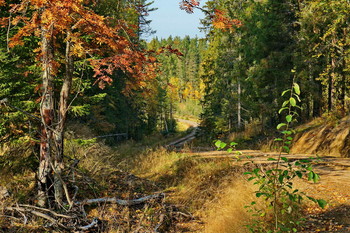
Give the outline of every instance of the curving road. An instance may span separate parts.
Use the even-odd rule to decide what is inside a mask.
[[[199,123],[193,121],[182,119],[177,118],[176,120],[179,122],[181,122],[189,125],[189,127],[193,127],[193,129],[189,134],[184,137],[181,138],[166,145],[166,148],[175,149],[183,147],[185,143],[192,141],[196,136],[197,131],[198,133],[198,129]]]

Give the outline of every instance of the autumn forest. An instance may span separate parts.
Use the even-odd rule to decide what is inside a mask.
[[[181,0],[178,8],[190,15],[195,12],[204,12],[200,27],[205,37],[173,36],[158,38],[149,18],[157,9],[153,0],[0,0],[0,232],[209,232],[216,233],[257,232],[350,232],[350,73],[350,1],[344,0]]]

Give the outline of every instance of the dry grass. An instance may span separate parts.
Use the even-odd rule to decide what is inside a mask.
[[[235,142],[239,141],[243,141],[252,139],[254,136],[259,135],[262,131],[262,125],[260,121],[256,120],[255,120],[246,125],[244,131],[240,132],[234,132],[230,134],[228,138],[230,142],[231,141],[235,141]]]
[[[253,193],[255,187],[245,179],[242,177],[237,179],[235,182],[226,184],[226,188],[222,190],[222,192],[219,197],[216,201],[208,204],[205,213],[206,215],[204,219],[205,223],[205,232],[208,233],[240,233],[249,232],[245,225],[250,223],[252,219],[251,213],[248,213],[246,206],[255,200]]]
[[[175,152],[169,152],[164,148],[160,148],[156,150],[149,150],[135,158],[133,163],[134,163],[132,171],[135,174],[141,175],[145,177],[153,177],[153,179],[157,179],[158,176],[163,175],[170,172],[173,165],[180,160],[186,156]]]
[[[141,176],[162,184],[165,189],[169,191],[168,200],[173,203],[201,218],[204,222],[205,232],[222,233],[248,232],[244,225],[249,224],[252,217],[245,207],[255,200],[254,189],[254,185],[246,181],[245,177],[243,177],[244,168],[234,166],[234,162],[228,158],[214,159],[202,158],[185,154],[172,152],[168,152],[163,149],[144,154],[140,157],[133,171]],[[203,229],[197,229],[197,232],[203,232]]]

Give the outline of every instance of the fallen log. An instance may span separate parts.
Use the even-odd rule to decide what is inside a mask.
[[[157,193],[159,194],[155,194],[151,195],[136,199],[129,200],[125,200],[114,198],[116,197],[111,198],[109,197],[103,198],[91,199],[85,200],[80,202],[76,201],[75,204],[78,205],[95,204],[98,203],[111,203],[118,204],[124,206],[131,206],[141,204],[147,201],[154,199],[160,198],[164,198],[164,193]]]

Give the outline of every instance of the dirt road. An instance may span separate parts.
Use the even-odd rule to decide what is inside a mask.
[[[188,120],[182,119],[175,119],[179,122],[181,122],[187,124],[188,126],[193,128],[191,132],[187,135],[186,136],[181,138],[166,145],[167,148],[178,148],[176,149],[183,147],[184,145],[185,144],[189,142],[195,138],[197,131],[198,133],[198,128],[199,124],[196,122]]]
[[[319,199],[323,199],[329,203],[325,209],[321,209],[313,204],[305,210],[307,217],[306,222],[301,232],[346,232],[350,233],[350,159],[333,157],[324,157],[314,164],[314,171],[318,173],[321,178],[319,182],[315,184],[309,182],[305,182],[302,188],[304,192],[313,197]],[[193,152],[189,153],[192,156],[208,158],[221,158],[228,157],[233,159],[235,165],[242,165],[252,160],[255,164],[260,164],[267,165],[275,162],[273,161],[267,161],[267,158],[277,158],[279,153],[269,152],[264,152],[256,150],[242,150],[237,161],[237,154],[220,151]],[[317,156],[302,154],[284,154],[282,155],[290,160],[303,159]]]
[[[327,200],[328,204],[324,210],[316,206],[309,206],[306,210],[307,219],[302,231],[303,233],[310,232],[346,232],[350,233],[350,159],[346,158],[332,157],[322,157],[314,166],[314,171],[318,173],[321,178],[317,184],[309,183],[303,188],[306,193],[314,198]],[[249,161],[254,161],[255,164],[270,164],[275,161],[267,161],[267,158],[277,158],[279,153],[273,152],[266,152],[255,150],[242,150],[238,162],[236,153],[230,153],[223,151],[186,152],[188,155],[193,156],[207,158],[224,158],[231,157],[236,165],[240,164],[242,165]],[[188,135],[170,144],[170,146],[179,147],[194,139],[197,131],[198,123],[181,119],[176,120],[188,124],[195,129]],[[306,154],[283,154],[283,157],[287,157],[289,160],[304,159],[312,157],[316,157],[316,155]]]

